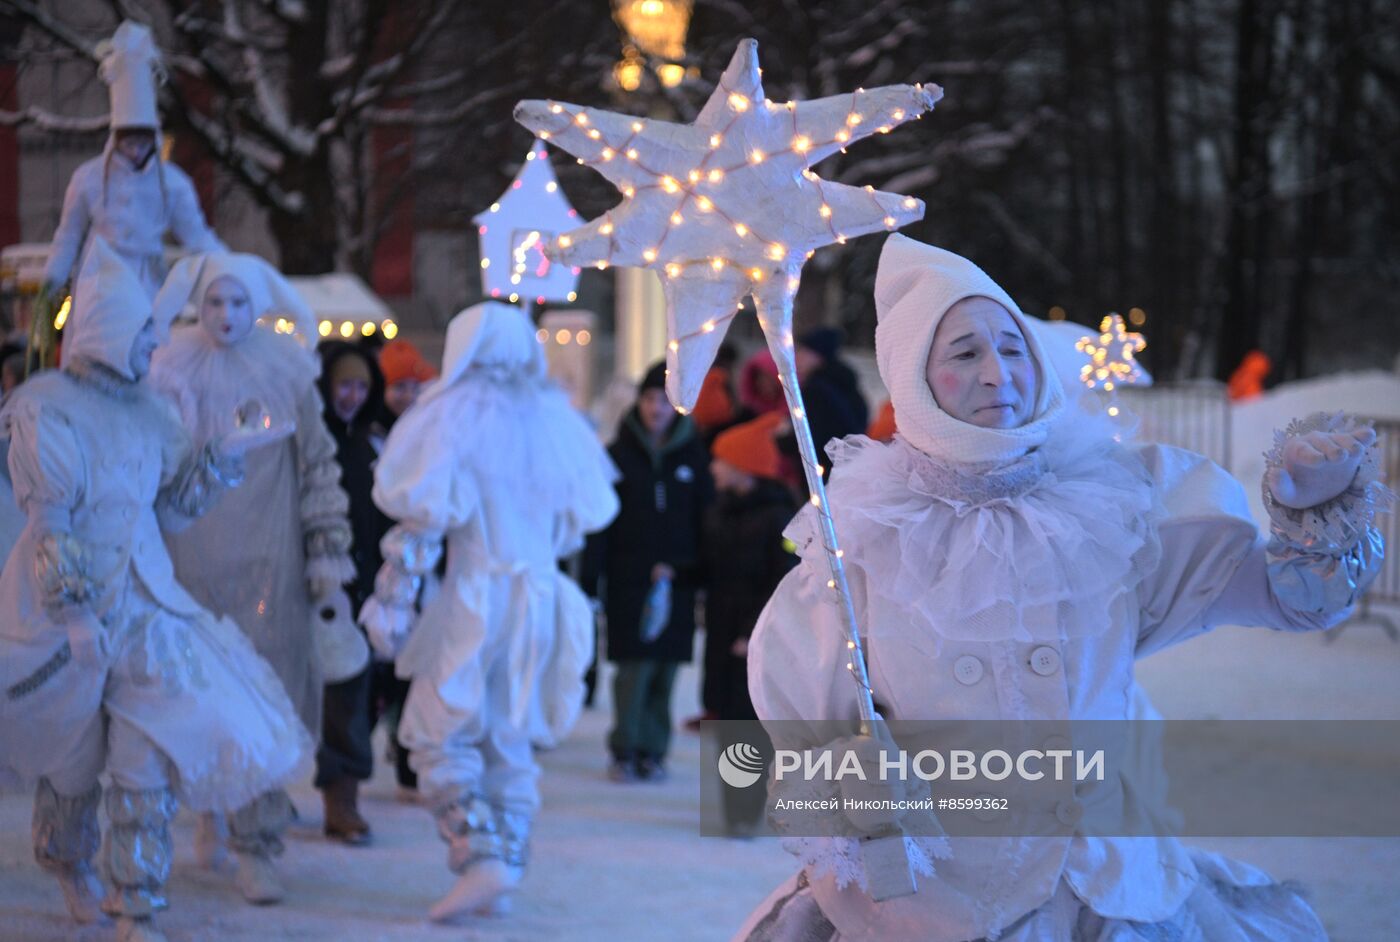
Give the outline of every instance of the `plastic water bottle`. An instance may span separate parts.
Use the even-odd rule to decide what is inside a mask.
[[[650,589],[642,612],[640,629],[641,639],[644,643],[652,643],[663,633],[669,623],[671,610],[671,579],[666,576],[655,581]]]

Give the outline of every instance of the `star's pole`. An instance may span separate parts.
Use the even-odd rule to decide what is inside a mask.
[[[829,569],[828,587],[836,593],[844,630],[848,661],[847,667],[858,688],[857,701],[863,735],[876,736],[875,722],[879,719],[875,711],[866,661],[843,559],[815,445],[800,388],[792,336],[769,329],[769,325],[792,324],[794,294],[788,287],[789,279],[773,278],[755,287],[752,297],[771,354],[777,365],[812,504],[816,508],[818,527]]]
[[[829,568],[828,588],[836,593],[844,630],[848,669],[856,685],[861,734],[886,739],[878,725],[881,720],[874,707],[867,666],[841,550],[798,378],[792,334],[770,326],[792,324],[794,290],[799,271],[792,271],[787,278],[774,278],[756,285],[752,295],[758,318],[778,370],[810,495],[818,517],[818,530]],[[861,839],[861,851],[869,894],[876,902],[917,893],[917,884],[902,830],[895,824],[884,831]]]

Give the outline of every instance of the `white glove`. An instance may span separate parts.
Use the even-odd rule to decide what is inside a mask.
[[[359,616],[359,622],[365,629],[371,645],[381,660],[393,661],[402,649],[412,628],[413,614],[411,610],[397,606],[384,604],[377,596],[373,596],[363,604]]]
[[[1282,467],[1273,469],[1268,474],[1266,483],[1274,498],[1281,505],[1297,509],[1310,508],[1334,499],[1348,488],[1354,479],[1367,448],[1377,440],[1373,428],[1365,427],[1346,432],[1311,431],[1290,439],[1281,448]]]
[[[891,769],[883,782],[880,777],[880,755],[883,750],[894,760],[898,747],[891,742],[864,735],[858,735],[835,740],[829,747],[833,752],[833,769],[839,769],[847,750],[855,753],[864,773],[864,781],[851,774],[842,777],[840,781],[842,799],[857,801],[901,802],[909,797],[908,784],[899,775],[897,767]],[[906,812],[903,808],[868,808],[852,807],[842,811],[855,828],[868,834],[874,834],[895,827]]]
[[[234,459],[242,458],[250,451],[273,444],[289,437],[295,433],[295,423],[287,422],[281,424],[264,427],[244,427],[231,432],[218,440],[217,448],[220,455]]]

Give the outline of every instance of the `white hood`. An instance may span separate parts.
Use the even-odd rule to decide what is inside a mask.
[[[880,374],[889,391],[901,436],[916,448],[943,463],[1006,463],[1043,444],[1064,406],[1064,389],[1027,317],[1004,290],[970,260],[895,233],[884,243],[874,289],[877,315],[876,350]],[[968,297],[986,297],[1001,304],[1018,323],[1037,368],[1037,392],[1031,421],[1021,427],[1010,429],[983,428],[951,417],[938,406],[926,378],[926,363],[937,326],[952,305]]]
[[[156,322],[164,330],[188,306],[198,307],[211,283],[221,277],[232,277],[248,291],[254,319],[269,315],[280,316],[292,321],[303,345],[309,348],[314,346],[317,336],[315,315],[307,303],[281,273],[261,257],[249,253],[211,252],[182,258],[172,268],[154,302]]]
[[[500,302],[486,301],[463,310],[454,317],[448,326],[440,378],[427,387],[420,396],[420,402],[437,397],[451,387],[471,366],[490,367],[504,372],[543,379],[546,374],[546,365],[541,347],[535,336],[535,329],[528,317],[520,308]]]

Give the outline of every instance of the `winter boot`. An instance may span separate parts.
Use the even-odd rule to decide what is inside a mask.
[[[207,812],[199,815],[196,822],[194,841],[194,850],[197,863],[205,869],[218,870],[227,859],[227,825],[222,815]]]
[[[122,916],[117,919],[116,934],[116,942],[168,942],[167,937],[155,926],[151,917],[132,917]]]
[[[247,902],[256,905],[270,905],[280,902],[284,897],[284,891],[279,877],[270,857],[259,853],[237,852],[238,865],[235,877],[235,884]]]
[[[324,831],[326,836],[352,846],[360,846],[370,843],[370,826],[360,814],[357,807],[358,781],[347,777],[331,783],[322,789],[325,810]]]

